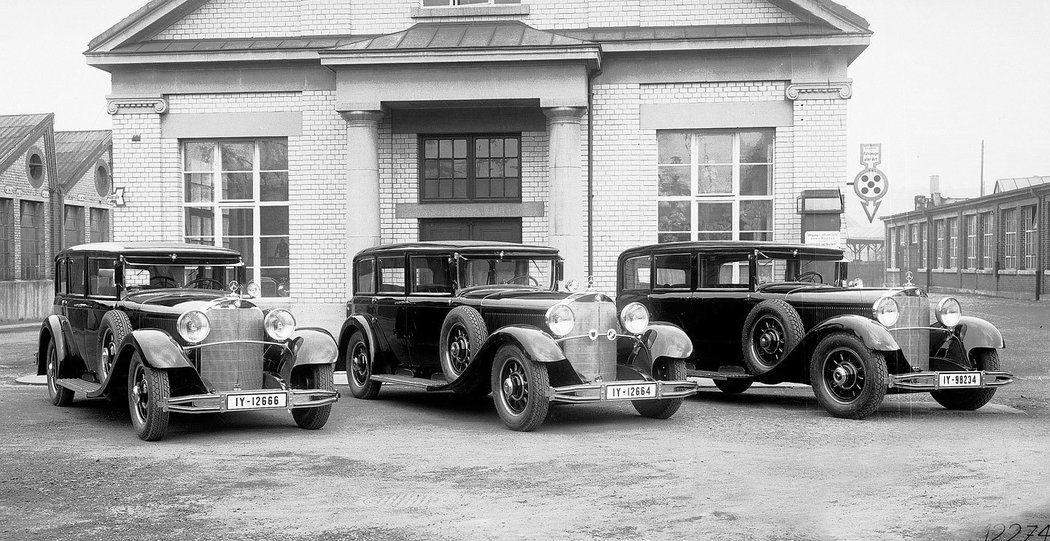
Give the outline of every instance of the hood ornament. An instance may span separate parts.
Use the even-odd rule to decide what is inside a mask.
[[[233,293],[239,293],[240,287],[239,281],[233,280],[228,284],[228,289]]]
[[[905,277],[906,283],[903,285],[908,286],[912,286],[914,285],[912,281],[913,279],[913,274],[910,270],[905,273]]]

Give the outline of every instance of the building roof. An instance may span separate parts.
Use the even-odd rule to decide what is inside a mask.
[[[31,144],[53,123],[54,113],[42,113],[40,114],[10,115],[0,115],[0,172],[5,170],[26,151]]]
[[[96,131],[77,131],[55,132],[55,139],[57,167],[57,176],[64,189],[68,189],[80,179],[83,174],[95,164],[99,158],[112,144],[112,136],[110,130],[98,130]]]
[[[534,28],[519,21],[495,21],[491,22],[418,23],[405,30],[355,42],[335,49],[348,51],[381,50],[407,50],[539,47],[549,46],[558,47],[588,45],[585,41]]]
[[[997,193],[1036,186],[1050,182],[1050,176],[1033,176],[1027,177],[1006,178],[997,180],[993,193]]]

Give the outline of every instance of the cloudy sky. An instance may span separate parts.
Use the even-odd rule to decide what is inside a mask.
[[[913,194],[928,192],[929,175],[940,174],[943,194],[957,197],[974,196],[979,192],[981,140],[986,141],[985,178],[990,192],[996,178],[1050,174],[1050,64],[1046,34],[1050,25],[1050,1],[1038,0],[838,0],[868,20],[874,33],[870,46],[849,68],[855,91],[849,103],[847,183],[859,170],[859,144],[882,143],[883,169],[890,182],[890,193],[879,215],[910,209]],[[0,114],[55,112],[57,130],[109,129],[104,97],[109,91],[108,74],[86,66],[82,53],[90,39],[142,5],[145,0],[42,0],[16,2],[7,0],[0,21],[0,60],[6,71],[0,79]],[[857,200],[844,184],[851,215],[864,217]]]

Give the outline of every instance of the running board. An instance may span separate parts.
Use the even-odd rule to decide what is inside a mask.
[[[447,390],[447,383],[442,380],[436,380],[387,374],[379,374],[370,376],[371,380],[379,382],[425,389],[428,391],[438,391]]]
[[[687,376],[705,378],[716,380],[752,380],[756,377],[754,375],[741,372],[729,372],[698,370],[687,370]]]
[[[73,391],[90,395],[98,391],[102,388],[102,385],[98,383],[90,382],[77,378],[61,378],[55,380],[55,383],[60,386]]]

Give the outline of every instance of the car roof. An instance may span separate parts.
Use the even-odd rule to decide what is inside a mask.
[[[695,251],[707,253],[737,253],[758,250],[769,256],[780,256],[803,257],[821,260],[840,260],[845,256],[842,249],[802,244],[782,243],[763,241],[719,241],[687,241],[653,244],[636,247],[626,250],[620,255],[620,259],[653,253],[663,253],[687,251]]]
[[[162,258],[170,260],[173,256],[184,259],[192,259],[219,260],[225,262],[240,262],[241,257],[238,251],[222,247],[187,243],[118,242],[100,242],[80,244],[67,248],[56,254],[56,258],[73,255],[84,254],[96,254],[119,255],[133,261],[138,259],[155,261]]]
[[[507,242],[485,241],[453,240],[449,241],[423,241],[375,246],[362,250],[355,255],[355,259],[376,255],[393,254],[437,253],[458,252],[470,253],[503,251],[518,254],[525,254],[551,256],[555,256],[559,253],[556,248],[538,245],[531,245]]]

